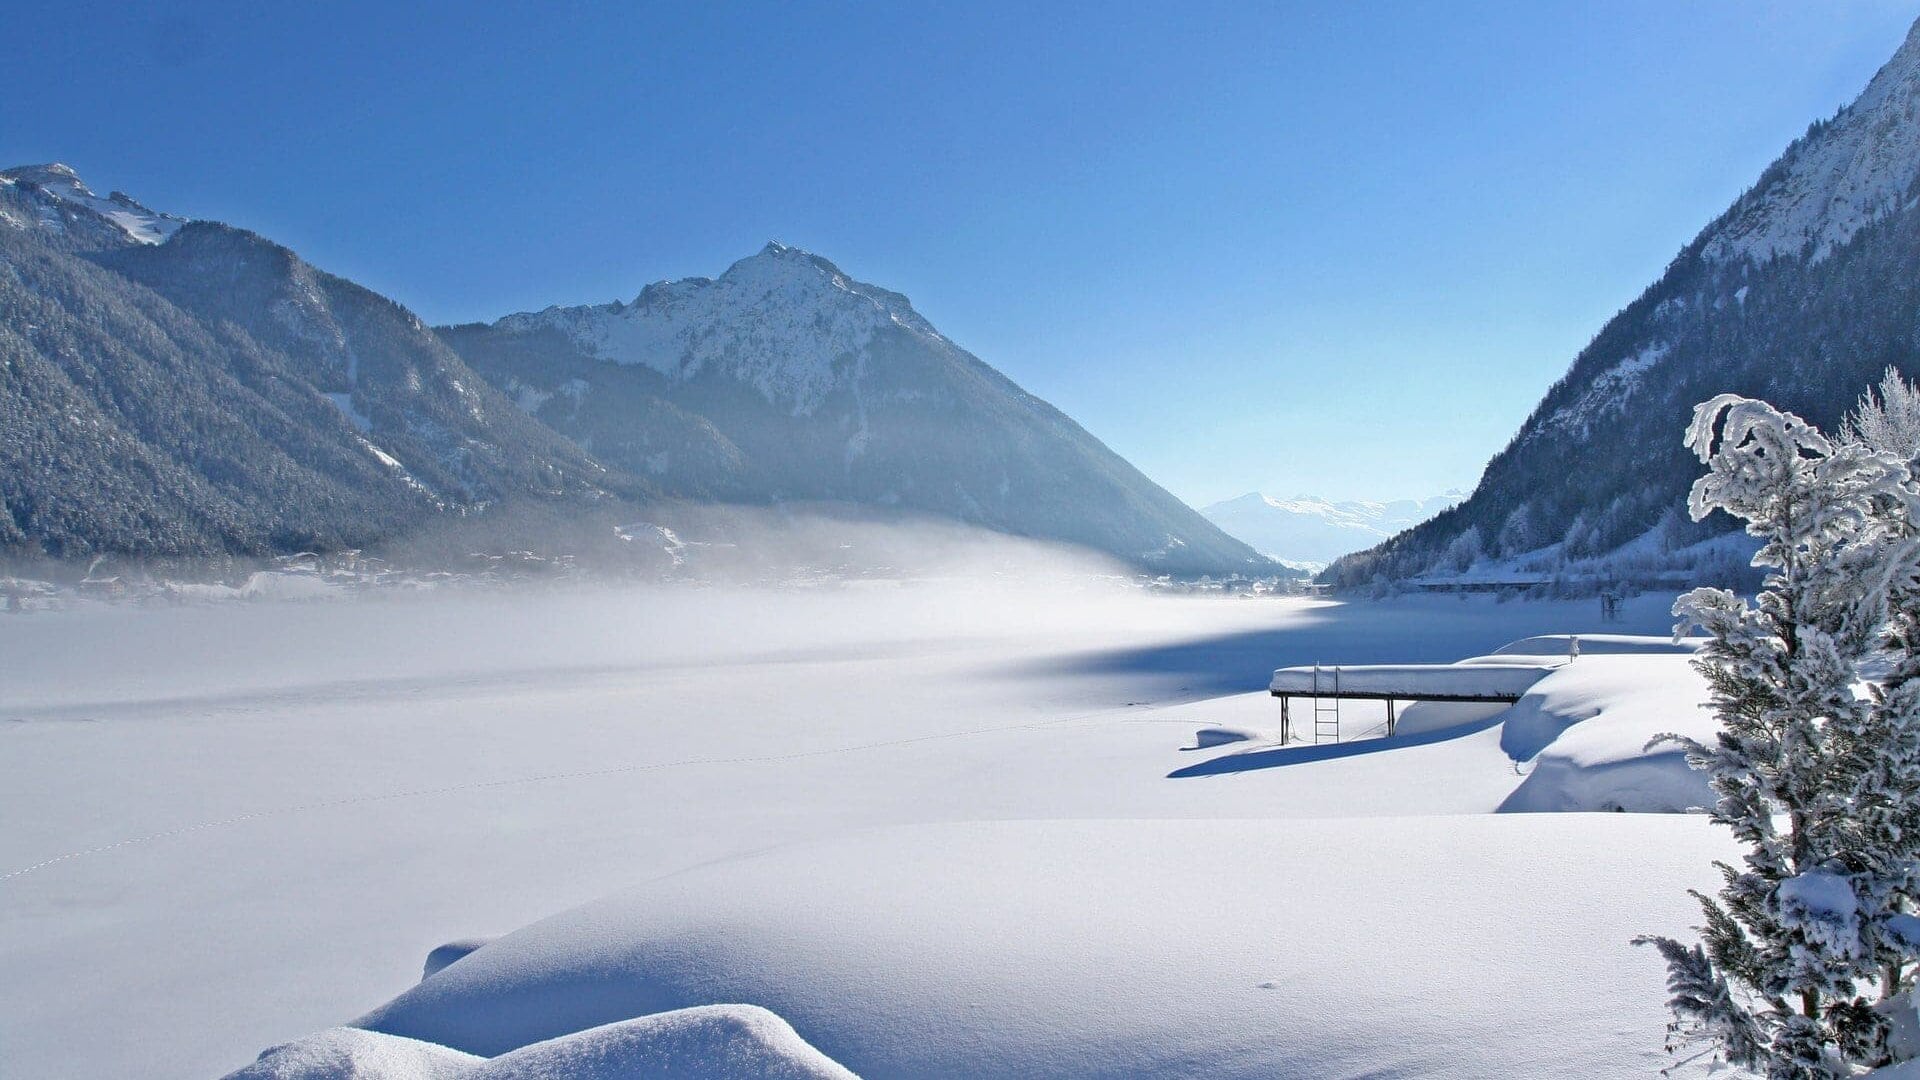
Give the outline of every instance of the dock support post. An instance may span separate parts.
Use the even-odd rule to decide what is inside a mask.
[[[1389,737],[1394,736],[1396,724],[1395,703],[1393,699],[1386,700],[1386,715],[1387,719],[1386,732]]]
[[[1290,725],[1289,698],[1284,695],[1280,697],[1282,728],[1281,746],[1290,743]]]

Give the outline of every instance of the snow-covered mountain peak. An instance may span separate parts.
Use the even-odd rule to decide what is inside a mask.
[[[828,290],[857,292],[857,285],[828,260],[802,250],[771,241],[760,252],[735,262],[717,279],[720,283],[746,287],[794,287],[823,294]]]
[[[1794,255],[1811,245],[1811,256],[1816,262],[1898,204],[1920,173],[1920,21],[1916,21],[1899,50],[1877,73],[1862,93],[1831,120],[1817,125],[1793,145],[1723,217],[1708,228],[1702,252],[1710,260],[1729,263],[1747,257],[1761,263],[1780,255]]]
[[[26,185],[39,191],[59,205],[94,215],[108,223],[132,240],[140,243],[157,244],[165,241],[185,223],[183,219],[151,210],[119,191],[103,198],[94,193],[70,166],[57,163],[14,167],[0,173],[0,180],[10,185]]]
[[[75,170],[63,163],[54,162],[39,165],[19,166],[5,170],[0,176],[10,181],[21,181],[47,187],[62,185],[75,185],[84,190],[85,186]]]
[[[514,334],[556,329],[596,356],[623,365],[643,365],[675,380],[689,380],[705,372],[728,373],[799,416],[812,413],[840,381],[857,370],[874,335],[890,327],[944,341],[902,295],[851,279],[827,259],[772,240],[759,253],[737,261],[717,278],[692,278],[648,284],[632,303],[553,309],[505,317],[495,326]]]
[[[904,295],[852,279],[827,258],[770,239],[758,254],[736,261],[718,280],[744,288],[793,288],[828,301],[877,306],[890,320],[926,333],[933,333],[932,327],[921,318]]]
[[[1261,552],[1290,563],[1318,567],[1343,554],[1368,547],[1401,530],[1425,520],[1466,498],[1466,493],[1454,489],[1432,498],[1387,501],[1349,500],[1336,501],[1308,494],[1285,498],[1254,492],[1201,508],[1202,515]]]

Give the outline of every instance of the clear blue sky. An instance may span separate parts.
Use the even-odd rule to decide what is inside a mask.
[[[680,1],[653,6],[278,4],[101,8],[12,4],[1,37],[0,162],[68,161],[99,190],[123,189],[157,208],[249,226],[442,322],[492,318],[515,310],[630,297],[652,279],[715,274],[771,237],[824,254],[855,276],[905,292],[942,331],[1064,410],[1177,494],[1197,504],[1253,490],[1386,499],[1469,486],[1591,334],[1810,122],[1849,100],[1898,44],[1920,5],[1870,0],[1173,5],[712,5]]]

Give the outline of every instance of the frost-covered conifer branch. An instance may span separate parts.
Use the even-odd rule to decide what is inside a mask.
[[[1920,492],[1911,469],[1920,447],[1920,396],[1895,378],[1867,398],[1837,440],[1764,402],[1723,394],[1697,406],[1685,442],[1707,468],[1688,496],[1694,518],[1725,510],[1763,542],[1753,561],[1768,574],[1752,602],[1723,589],[1697,589],[1676,601],[1677,634],[1697,625],[1710,637],[1697,660],[1721,728],[1711,743],[1671,737],[1719,796],[1710,814],[1745,847],[1738,865],[1721,864],[1723,886],[1716,897],[1697,894],[1705,919],[1696,946],[1652,936],[1669,968],[1670,1043],[1708,1039],[1728,1062],[1758,1070],[1774,1080],[1827,1080],[1891,1059],[1886,1006],[1906,989],[1904,973],[1920,937],[1911,899],[1920,872],[1920,542]],[[1883,667],[1886,677],[1866,695],[1855,691],[1863,676]]]

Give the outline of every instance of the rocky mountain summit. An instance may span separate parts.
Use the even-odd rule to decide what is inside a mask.
[[[548,309],[440,331],[447,342],[520,405],[613,467],[639,474],[671,495],[752,503],[841,502],[953,519],[1013,534],[1080,544],[1140,565],[1180,573],[1263,572],[1267,561],[1164,491],[1077,424],[941,334],[900,294],[853,279],[823,257],[771,242],[718,276],[649,284],[631,302]]]

